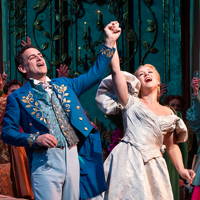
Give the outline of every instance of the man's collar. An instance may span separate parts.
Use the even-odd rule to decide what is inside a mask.
[[[38,84],[44,83],[44,82],[41,81],[36,79],[30,78],[28,79],[34,82],[33,83],[36,85],[40,85]],[[45,83],[47,83],[48,83],[52,80],[47,76],[46,77]]]

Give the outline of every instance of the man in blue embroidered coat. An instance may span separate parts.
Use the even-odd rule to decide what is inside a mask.
[[[86,73],[74,79],[64,78],[59,78],[51,80],[46,76],[47,72],[47,68],[46,63],[40,51],[31,46],[24,47],[16,58],[16,63],[20,72],[24,74],[28,80],[26,84],[14,92],[9,96],[4,121],[2,139],[7,143],[14,145],[27,147],[30,163],[32,186],[36,200],[70,200],[87,199],[97,195],[105,190],[106,188],[102,163],[102,157],[100,139],[98,131],[93,127],[84,112],[77,97],[100,80],[104,76],[113,54],[115,50],[116,42],[121,32],[118,22],[113,21],[104,28],[106,37],[105,44],[102,48],[93,67]],[[23,127],[24,133],[19,132],[19,126]]]

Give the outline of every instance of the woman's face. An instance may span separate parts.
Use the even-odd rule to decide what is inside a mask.
[[[160,78],[158,72],[152,67],[147,65],[143,65],[145,66],[142,66],[136,71],[136,75],[139,80],[140,80],[142,88],[158,88],[158,87],[160,84]]]

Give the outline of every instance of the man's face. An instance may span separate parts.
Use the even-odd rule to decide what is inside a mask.
[[[23,54],[22,54],[24,62],[24,64],[19,66],[19,70],[26,75],[27,78],[31,78],[39,80],[42,80],[46,78],[47,70],[46,62],[45,61],[41,52],[34,48],[30,48],[26,50],[25,50]]]

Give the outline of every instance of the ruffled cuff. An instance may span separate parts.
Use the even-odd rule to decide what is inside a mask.
[[[37,138],[40,134],[38,132],[34,134],[29,134],[29,138],[28,136],[27,141],[29,145],[29,147],[36,147],[37,146],[36,141]]]

